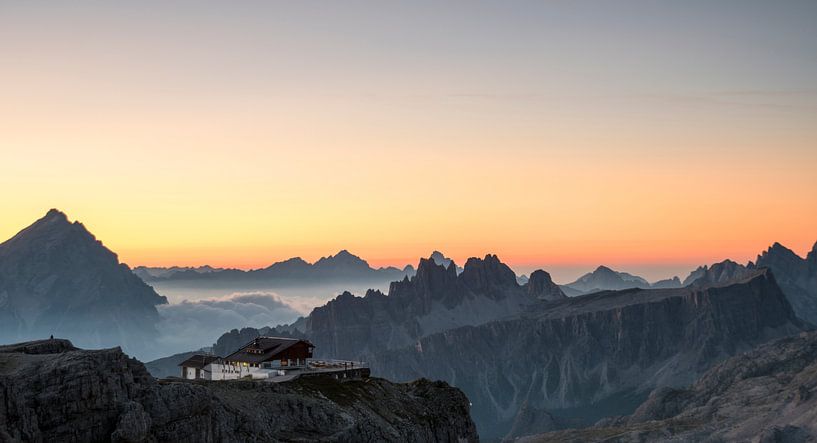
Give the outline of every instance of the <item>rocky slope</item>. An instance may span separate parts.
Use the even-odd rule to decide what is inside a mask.
[[[663,388],[653,391],[645,402],[630,416],[602,421],[592,428],[557,432],[519,439],[526,442],[560,442],[573,441],[638,442],[654,440],[699,441],[805,442],[817,440],[817,332],[809,332],[764,345],[753,351],[733,357],[709,370],[689,388],[681,389]]]
[[[128,357],[117,348],[94,351],[77,350],[67,341],[46,340],[0,348],[0,441],[116,441],[120,442],[319,441],[351,442],[356,441],[442,442],[478,441],[469,413],[468,400],[460,391],[441,382],[418,381],[405,384],[396,384],[380,379],[340,382],[328,379],[306,379],[284,384],[245,381],[229,382],[158,382],[149,375],[142,364]]]
[[[462,389],[473,403],[472,414],[484,436],[498,438],[508,433],[523,404],[530,411],[548,411],[555,416],[590,424],[604,416],[630,413],[652,388],[659,386],[685,386],[718,361],[768,340],[797,332],[802,326],[769,272],[759,269],[743,280],[723,286],[678,289],[607,291],[531,307],[519,316],[474,327],[464,327],[425,337],[415,346],[379,353],[371,359],[373,374],[399,380],[413,379],[419,375],[444,380]],[[544,431],[535,427],[548,420],[527,419],[532,427],[518,426],[516,432],[526,434]]]
[[[79,222],[69,223],[66,215],[56,210],[51,210],[45,216],[0,245],[0,340],[13,341],[53,334],[68,337],[87,347],[102,347],[120,345],[133,352],[141,349],[156,336],[155,324],[160,320],[156,305],[166,303],[165,299],[132,273],[125,264],[120,264],[116,255],[105,247]]]

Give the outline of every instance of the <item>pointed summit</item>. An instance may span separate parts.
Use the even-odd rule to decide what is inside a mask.
[[[55,208],[51,208],[41,220],[48,221],[63,221],[67,222],[68,220],[66,214]]]

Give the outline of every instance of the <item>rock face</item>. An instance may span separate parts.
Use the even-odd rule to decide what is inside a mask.
[[[581,277],[574,282],[566,285],[569,289],[581,293],[586,293],[597,292],[603,290],[617,290],[633,288],[649,288],[650,284],[643,278],[623,272],[618,272],[604,266],[599,266],[596,270]]]
[[[379,353],[370,360],[374,374],[398,380],[410,380],[421,374],[427,377],[444,380],[462,389],[473,403],[472,413],[483,437],[501,438],[508,432],[523,404],[532,410],[546,410],[554,415],[591,424],[602,417],[630,413],[651,389],[660,386],[685,386],[718,361],[768,340],[797,332],[802,328],[770,272],[758,269],[745,279],[725,286],[680,289],[607,291],[541,305],[515,317],[474,327],[462,327],[422,338],[416,346]],[[521,424],[541,422],[529,418],[517,421],[517,433],[535,433],[537,429],[525,429]]]
[[[155,325],[160,318],[155,305],[166,303],[166,299],[158,294],[130,271],[126,265],[119,263],[116,255],[101,244],[82,224],[69,222],[66,215],[56,210],[51,210],[41,219],[0,245],[0,340],[12,341],[55,334],[71,338],[83,346],[100,347],[120,345],[135,353],[156,337]]]
[[[225,382],[158,382],[149,375],[142,364],[116,349],[92,351],[75,350],[68,342],[60,352],[36,353],[36,349],[53,348],[41,343],[18,345],[13,351],[0,349],[0,441],[107,441],[130,442],[150,441],[169,442],[185,441],[208,442],[233,441],[319,441],[472,442],[478,439],[469,411],[468,400],[460,391],[444,383],[421,380],[406,384],[396,384],[380,379],[341,382],[320,378],[305,379],[283,384],[247,381]],[[17,352],[19,348],[34,349],[33,353]]]
[[[530,276],[526,286],[527,288],[528,294],[531,298],[544,301],[554,301],[566,298],[566,296],[562,290],[552,280],[550,274],[542,270],[535,270]]]
[[[307,318],[302,333],[316,345],[316,355],[331,357],[367,360],[374,352],[416,344],[418,339],[429,334],[464,325],[475,325],[518,313],[537,300],[529,296],[525,288],[517,284],[515,273],[494,255],[488,255],[484,259],[470,258],[458,276],[454,261],[446,267],[436,264],[432,258],[422,259],[414,276],[391,284],[388,296],[378,291],[368,291],[364,298],[345,293],[321,307],[315,308]]]
[[[645,402],[631,416],[603,421],[592,428],[558,432],[528,437],[521,440],[527,442],[574,441],[637,442],[654,440],[703,441],[803,442],[817,440],[817,332],[809,332],[764,345],[748,353],[735,356],[719,364],[707,372],[688,389],[663,388],[653,391]]]

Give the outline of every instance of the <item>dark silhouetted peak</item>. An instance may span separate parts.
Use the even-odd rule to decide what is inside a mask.
[[[543,270],[535,270],[530,276],[527,285],[527,289],[528,295],[539,300],[552,301],[566,298],[566,296],[559,287],[552,280],[550,274]]]
[[[584,293],[594,292],[602,290],[617,290],[633,288],[650,288],[649,283],[643,278],[623,272],[617,272],[606,266],[599,266],[592,272],[584,275],[572,283],[565,285],[569,288]]]
[[[414,280],[423,287],[433,292],[439,290],[448,289],[455,283],[457,276],[454,268],[449,264],[448,268],[438,264],[431,258],[426,259],[421,259],[416,272]]]
[[[511,288],[518,288],[515,274],[508,266],[501,262],[496,255],[488,254],[482,259],[473,257],[468,259],[460,276],[462,281],[465,286],[475,293],[497,295],[496,291]]]
[[[410,279],[407,275],[402,281],[392,282],[389,289],[389,297],[408,299],[408,304],[415,313],[419,314],[431,312],[433,301],[440,301],[447,305],[454,305],[453,298],[458,297],[456,268],[451,263],[448,269],[438,264],[431,258],[426,259],[420,259],[416,273]]]

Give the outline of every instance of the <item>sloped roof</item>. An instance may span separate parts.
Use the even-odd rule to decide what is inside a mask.
[[[233,353],[224,358],[226,361],[238,361],[254,363],[258,363],[270,360],[274,360],[274,357],[287,349],[300,342],[304,342],[311,347],[315,346],[307,340],[290,338],[260,336],[243,346]],[[258,349],[261,353],[248,353],[247,349]]]
[[[195,354],[184,361],[177,366],[188,367],[201,369],[203,368],[213,361],[219,359],[220,357],[213,355]]]

